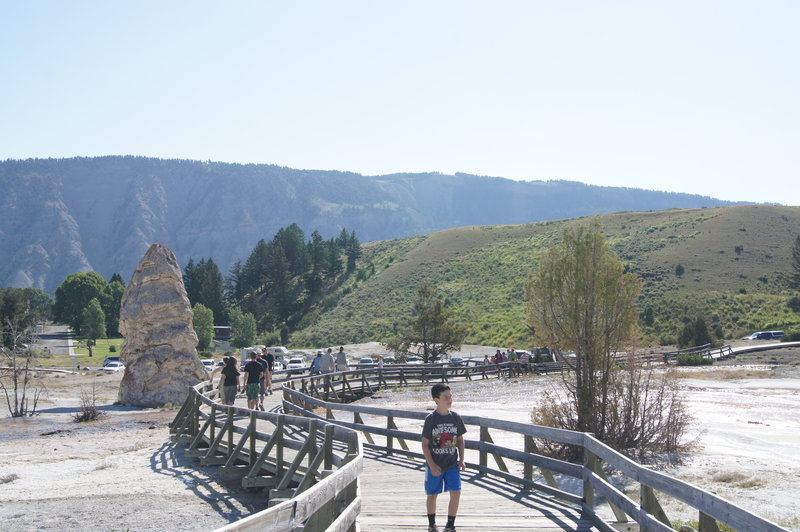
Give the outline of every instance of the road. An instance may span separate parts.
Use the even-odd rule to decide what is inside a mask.
[[[45,348],[55,355],[69,355],[73,366],[78,366],[78,361],[73,348],[73,343],[67,326],[61,325],[45,325],[44,332],[40,333],[38,337],[42,347]]]

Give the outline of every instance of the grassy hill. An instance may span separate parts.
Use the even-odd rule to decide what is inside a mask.
[[[683,322],[701,315],[720,337],[733,338],[758,329],[776,328],[789,329],[800,324],[800,317],[785,305],[794,293],[787,288],[783,275],[789,272],[791,249],[800,230],[800,208],[761,205],[606,214],[595,217],[519,225],[462,227],[415,237],[366,244],[357,274],[341,285],[317,312],[310,315],[290,340],[295,346],[314,346],[384,339],[407,322],[418,285],[425,280],[434,284],[461,321],[469,326],[468,343],[504,346],[529,346],[533,342],[524,326],[525,308],[523,285],[529,274],[537,267],[540,252],[559,241],[565,225],[597,222],[625,265],[644,280],[640,309],[652,308],[655,319],[651,327],[641,327],[646,344],[673,343]],[[682,276],[675,273],[678,265],[683,267]]]

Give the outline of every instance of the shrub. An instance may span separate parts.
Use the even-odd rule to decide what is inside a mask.
[[[797,313],[800,313],[800,297],[796,296],[795,296],[788,300],[787,306],[793,311]]]
[[[109,352],[117,352],[117,348],[115,344],[110,344],[109,347]]]
[[[787,331],[781,339],[781,341],[786,342],[793,342],[800,341],[800,330],[797,329],[793,330]]]
[[[91,395],[83,390],[81,394],[81,405],[78,410],[73,416],[74,422],[79,422],[92,421],[97,419],[102,415],[96,405],[96,397],[95,388],[93,384]]]
[[[677,360],[678,365],[683,366],[690,366],[713,365],[713,359],[697,354],[684,353],[678,355]]]
[[[679,264],[675,266],[675,275],[680,277],[681,276],[685,273],[685,269],[683,265]]]

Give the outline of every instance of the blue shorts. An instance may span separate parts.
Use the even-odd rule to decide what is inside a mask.
[[[436,495],[446,491],[461,491],[461,486],[460,471],[458,465],[446,470],[439,476],[432,475],[430,468],[426,465],[425,483],[424,483],[426,495]]]

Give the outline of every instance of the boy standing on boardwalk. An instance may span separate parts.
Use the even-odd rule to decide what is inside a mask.
[[[433,386],[430,390],[437,409],[425,418],[422,434],[422,448],[426,463],[425,489],[427,497],[426,506],[429,524],[428,532],[438,532],[435,521],[437,495],[444,491],[450,491],[450,499],[448,507],[448,520],[443,532],[455,532],[454,524],[460,500],[461,486],[460,471],[465,470],[464,455],[465,446],[463,436],[466,431],[465,425],[458,414],[450,410],[452,403],[452,396],[449,386],[440,383]]]

